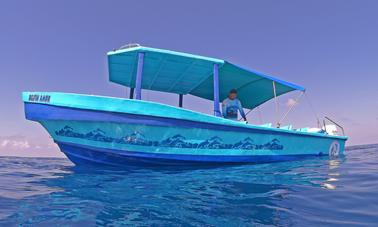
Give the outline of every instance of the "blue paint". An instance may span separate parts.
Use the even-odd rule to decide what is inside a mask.
[[[175,159],[195,162],[199,161],[212,162],[264,162],[288,160],[298,156],[312,156],[317,155],[321,152],[325,154],[343,154],[346,137],[332,136],[321,133],[298,132],[291,130],[269,128],[245,124],[176,107],[138,100],[132,100],[71,94],[53,93],[35,93],[23,93],[25,104],[25,114],[28,119],[40,122],[53,138],[56,141],[90,149],[94,147],[101,150],[114,150],[121,154],[125,152],[140,154],[147,153],[149,159],[161,159],[170,156]],[[45,99],[36,101],[27,101],[31,95],[50,96],[49,103],[44,103]],[[90,151],[80,151],[81,159],[93,159],[100,158],[100,154],[94,157]],[[72,152],[68,155],[75,156]]]
[[[246,71],[250,72],[254,74],[257,74],[266,79],[272,80],[273,81],[279,84],[282,84],[286,86],[290,87],[295,90],[303,91],[307,90],[303,87],[290,82],[279,79],[265,73],[259,72],[255,70],[249,69],[245,67],[235,64],[228,62],[226,63],[231,64]]]
[[[143,52],[139,52],[138,55],[137,71],[136,78],[136,86],[135,84],[136,92],[136,99],[139,100],[141,99],[142,80],[143,74],[144,58],[144,54]]]
[[[214,64],[213,67],[213,79],[214,87],[213,85],[214,98],[213,102],[214,106],[214,115],[218,117],[222,116],[221,115],[219,104],[219,68],[218,64]]]
[[[108,143],[112,143],[134,145],[149,147],[174,148],[208,149],[226,149],[249,150],[283,150],[283,145],[281,145],[279,140],[275,138],[264,144],[256,144],[252,138],[247,137],[232,144],[224,143],[220,137],[216,136],[206,139],[203,138],[196,143],[190,142],[184,136],[177,134],[159,141],[150,140],[140,132],[136,131],[131,133],[131,134],[116,138],[107,135],[104,131],[99,128],[95,130],[85,133],[76,132],[72,127],[66,125],[65,127],[55,131],[55,135],[62,137],[67,137],[83,139],[93,141],[98,141]]]
[[[252,109],[273,98],[271,90],[271,81],[277,82],[277,96],[296,90],[304,90],[303,87],[254,71],[246,69],[237,65],[224,60],[167,50],[138,46],[139,47],[126,48],[108,52],[109,76],[109,80],[118,84],[132,88],[135,82],[134,68],[139,68],[139,61],[137,56],[141,53],[145,53],[144,63],[142,87],[146,89],[179,94],[190,94],[202,98],[214,101],[215,96],[213,92],[214,86],[213,76],[217,76],[219,83],[219,100],[226,98],[228,91],[232,88],[243,88],[238,91],[238,96],[245,108]],[[214,75],[214,65],[220,66]]]
[[[56,106],[34,103],[25,103],[25,115],[27,119],[36,121],[45,120],[67,120],[80,121],[84,120],[89,121],[105,121],[118,123],[141,124],[172,127],[177,126],[189,128],[198,128],[219,130],[226,131],[232,131],[273,135],[283,135],[288,134],[299,135],[305,137],[326,137],[337,139],[343,139],[346,137],[333,136],[317,133],[306,133],[273,128],[267,128],[263,126],[257,126],[241,124],[231,124],[227,125],[194,121],[183,119],[168,118],[144,115],[139,115],[133,114],[91,110]],[[225,120],[221,118],[215,118],[221,120]],[[227,120],[232,123],[234,122]]]
[[[26,109],[28,104],[32,103],[36,104],[40,102],[29,102],[28,99],[30,95],[40,94],[41,95],[50,95],[51,97],[50,106],[55,107],[71,108],[76,111],[90,111],[114,114],[121,114],[132,115],[138,118],[151,117],[155,119],[170,119],[183,121],[189,124],[203,123],[215,125],[222,130],[222,126],[233,126],[231,127],[226,127],[224,130],[235,128],[242,130],[247,129],[252,130],[258,130],[262,133],[286,133],[296,135],[322,137],[347,140],[347,137],[343,136],[334,136],[321,133],[312,133],[276,128],[269,128],[262,126],[241,123],[236,121],[221,118],[185,109],[149,101],[124,99],[100,96],[64,93],[46,92],[23,92],[23,99]],[[37,115],[41,114],[46,117],[50,117],[50,113],[37,113],[46,110],[35,108],[30,111]],[[63,119],[67,119],[71,116],[65,116],[59,113],[55,113],[51,115],[60,115]],[[25,109],[26,115],[33,115],[26,112],[30,112]],[[74,114],[74,111],[69,112]]]
[[[253,163],[274,162],[296,160],[312,156],[318,156],[316,155],[269,155],[247,156],[231,156],[223,155],[225,156],[207,155],[178,155],[156,154],[145,152],[140,152],[122,151],[111,149],[98,148],[84,145],[81,145],[56,141],[62,151],[76,164],[88,163],[94,163],[121,166],[126,166],[129,164],[166,164],[181,165],[187,162],[200,164],[221,163]]]
[[[321,154],[329,155],[330,146],[335,148],[334,154],[342,155],[345,141],[339,137],[333,137],[317,133],[303,133],[303,135],[293,131],[280,129],[274,129],[238,124],[216,117],[209,118],[209,120],[218,119],[220,123],[188,120],[191,117],[181,119],[148,115],[92,110],[80,108],[74,108],[27,102],[25,105],[26,117],[32,120],[39,121],[48,131],[53,138],[61,144],[72,144],[65,152],[74,159],[89,160],[103,157],[99,155],[93,156],[93,150],[104,151],[110,150],[116,152],[104,154],[103,158],[108,159],[108,154],[115,155],[127,154],[128,159],[141,155],[150,162],[167,159],[191,161],[228,163],[251,162],[265,162],[290,160],[304,156],[317,156]],[[83,151],[78,151],[78,147],[82,147]],[[224,120],[226,124],[221,124]],[[71,150],[76,150],[74,154]]]

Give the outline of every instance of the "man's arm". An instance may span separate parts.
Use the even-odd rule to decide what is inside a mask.
[[[241,115],[244,120],[247,121],[246,116],[241,103],[239,99],[238,104],[238,108]]]
[[[225,99],[222,103],[222,115],[225,119],[227,112],[226,114],[226,109],[227,108],[226,104],[227,106],[226,101]]]

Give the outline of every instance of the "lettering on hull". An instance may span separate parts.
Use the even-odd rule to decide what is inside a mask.
[[[50,97],[51,99],[50,95],[44,95],[34,94],[30,94],[28,100],[28,101],[33,102],[40,102],[49,103],[50,101]]]

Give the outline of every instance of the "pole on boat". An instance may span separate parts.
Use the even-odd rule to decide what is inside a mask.
[[[181,107],[182,109],[183,105],[183,94],[179,94],[179,107]]]
[[[272,81],[273,89],[275,104],[276,113],[277,127],[278,128],[280,127],[279,116],[279,106],[277,98],[276,87],[275,81]]]
[[[142,80],[143,69],[144,61],[144,54],[143,52],[139,52],[138,55],[138,62],[137,66],[136,83],[135,87],[136,91],[136,99],[139,100],[141,99]]]
[[[130,87],[129,99],[133,99],[134,95],[134,88]]]
[[[218,64],[214,64],[213,67],[213,79],[214,87],[213,85],[214,95],[214,115],[220,117],[221,115],[219,104],[219,66]]]

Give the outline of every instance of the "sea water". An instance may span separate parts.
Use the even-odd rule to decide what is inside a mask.
[[[368,145],[349,148],[344,157],[331,160],[327,158],[315,158],[292,162],[190,169],[162,168],[132,168],[121,170],[113,169],[77,168],[66,159],[48,158],[26,158],[4,157],[0,158],[0,226],[112,226],[266,226],[378,226],[378,145]]]

